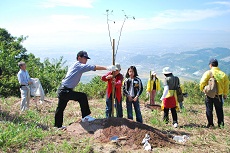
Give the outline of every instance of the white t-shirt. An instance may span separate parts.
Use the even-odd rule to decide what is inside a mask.
[[[135,95],[134,94],[134,90],[133,83],[134,79],[131,79],[131,82],[129,90],[130,96],[134,97]]]

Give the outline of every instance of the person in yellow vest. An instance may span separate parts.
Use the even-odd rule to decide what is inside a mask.
[[[180,85],[179,81],[180,82],[178,77],[173,75],[172,72],[169,67],[165,67],[164,69],[163,67],[163,72],[161,72],[165,75],[164,86],[164,90],[161,98],[159,99],[163,102],[162,103],[161,107],[164,112],[164,116],[163,119],[167,125],[169,121],[169,109],[171,110],[173,122],[173,126],[176,128],[178,127],[178,123],[177,110],[179,110],[179,106],[177,98],[176,90],[175,89]]]
[[[154,70],[151,74],[151,76],[149,80],[148,81],[147,86],[147,90],[146,90],[150,96],[150,105],[154,105],[155,103],[155,97],[158,92],[159,94],[160,88],[160,81],[156,75],[156,73]]]
[[[210,70],[206,71],[203,75],[200,81],[200,90],[203,91],[206,85],[207,85],[212,73],[212,74],[217,81],[217,85],[218,91],[217,95],[213,98],[210,97],[206,95],[205,98],[206,112],[206,116],[208,121],[207,128],[212,127],[214,127],[213,118],[213,104],[214,106],[216,111],[218,122],[218,127],[224,126],[224,119],[223,104],[223,100],[227,99],[227,97],[229,90],[229,80],[227,75],[222,71],[218,68],[218,63],[217,59],[211,59],[209,63]]]

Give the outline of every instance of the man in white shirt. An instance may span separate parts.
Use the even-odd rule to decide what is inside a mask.
[[[29,108],[30,94],[30,90],[29,85],[32,84],[31,79],[29,75],[27,69],[26,71],[26,66],[25,62],[22,62],[22,61],[18,63],[18,65],[20,69],[17,75],[20,86],[21,98],[21,111],[24,111],[28,109]]]

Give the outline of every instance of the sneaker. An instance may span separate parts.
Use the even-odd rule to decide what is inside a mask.
[[[95,120],[96,119],[92,117],[88,115],[89,116],[84,116],[86,117],[82,118],[82,122],[91,122]]]
[[[68,128],[65,126],[60,127],[58,128],[59,127],[54,127],[54,129],[64,131]]]
[[[178,123],[174,123],[173,125],[175,129],[176,128],[178,127]]]

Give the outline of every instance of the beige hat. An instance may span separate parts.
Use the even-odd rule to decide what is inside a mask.
[[[154,71],[152,71],[151,75],[155,75],[158,74]]]
[[[115,64],[116,70],[119,70],[120,72],[121,68],[121,65],[118,63]]]
[[[24,61],[20,61],[19,63],[18,61],[18,65],[19,67],[26,64]]]
[[[172,72],[169,67],[164,67],[162,73],[164,74],[168,74],[172,73]]]

